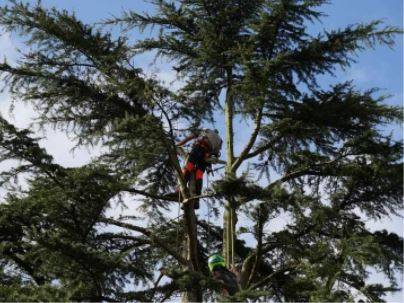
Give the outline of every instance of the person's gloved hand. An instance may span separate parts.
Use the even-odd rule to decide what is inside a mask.
[[[212,166],[207,166],[206,171],[208,174],[213,175],[213,173]]]
[[[214,164],[218,162],[218,158],[214,155],[211,155],[210,157],[205,160],[205,161],[209,163]]]

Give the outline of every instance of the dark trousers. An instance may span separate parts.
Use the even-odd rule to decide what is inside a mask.
[[[183,169],[183,172],[186,183],[189,184],[193,173],[195,177],[195,185],[196,195],[201,195],[203,183],[203,175],[206,170],[208,163],[204,160],[208,155],[206,151],[202,146],[198,145],[194,145],[189,155],[188,161]],[[194,208],[197,209],[199,208],[199,200],[195,200],[194,204]]]

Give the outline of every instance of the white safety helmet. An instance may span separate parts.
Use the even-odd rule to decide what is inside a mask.
[[[203,129],[200,135],[204,137],[208,140],[211,149],[211,153],[218,156],[220,155],[220,151],[222,147],[223,140],[221,138],[217,129],[211,130],[213,129]]]

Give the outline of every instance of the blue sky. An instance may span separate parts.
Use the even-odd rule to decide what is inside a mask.
[[[326,76],[320,77],[320,84],[325,87],[334,83],[353,80],[357,87],[361,89],[367,89],[373,87],[380,87],[383,93],[391,94],[392,98],[385,102],[394,105],[402,105],[403,99],[403,38],[400,36],[396,38],[397,44],[393,50],[386,47],[378,47],[373,50],[367,50],[358,54],[356,64],[344,71],[338,70],[335,77]],[[381,19],[387,24],[402,27],[403,23],[403,0],[334,0],[331,4],[323,6],[323,10],[328,16],[323,19],[321,24],[309,25],[313,33],[326,29],[327,30],[342,28],[351,24],[366,22],[377,19]],[[115,16],[119,16],[124,9],[151,12],[152,7],[140,0],[41,0],[44,6],[53,6],[70,11],[74,11],[79,18],[87,23],[91,23]],[[62,147],[70,146],[66,138],[61,145],[61,136],[53,137],[44,144],[61,164],[71,165],[88,161],[89,155],[83,150],[72,159]],[[152,60],[152,56],[146,55],[134,61],[147,72],[154,72],[169,82],[175,78],[169,64],[159,62],[158,67],[152,68],[149,64]],[[402,235],[403,231],[402,221],[399,217],[370,223],[372,229],[386,228]],[[3,55],[14,56],[12,46],[18,44],[18,40],[14,37],[9,38],[0,36],[0,59]],[[21,125],[26,125],[25,120],[32,116],[31,110],[20,107],[21,114],[18,118]],[[388,126],[385,131],[394,131],[395,139],[401,139],[403,135],[401,127],[395,126]],[[248,127],[240,127],[236,130],[240,143],[249,133]],[[402,293],[387,297],[388,301],[403,301]],[[133,40],[149,34],[146,32],[142,35],[134,33]],[[0,107],[6,103],[7,95],[0,95],[4,100],[0,102]],[[218,120],[217,128],[222,131],[224,125]],[[380,279],[379,275],[375,275],[374,280]],[[0,6],[7,2],[0,0]],[[35,3],[35,1],[23,1],[26,2]]]
[[[374,50],[370,50],[362,53],[358,56],[358,63],[350,70],[346,73],[342,72],[336,75],[338,79],[350,79],[354,78],[359,87],[365,87],[378,86],[396,95],[402,94],[403,86],[403,58],[402,54],[403,46],[402,37],[397,37],[398,44],[395,50],[391,50],[386,47],[378,47]],[[331,4],[323,6],[324,12],[328,15],[320,25],[312,26],[313,30],[324,28],[328,30],[343,27],[347,25],[362,22],[366,22],[377,19],[382,19],[387,24],[401,27],[403,23],[403,1],[399,0],[334,0]],[[77,16],[85,22],[94,22],[113,16],[119,16],[123,10],[128,9],[150,12],[152,8],[151,4],[146,3],[141,0],[88,0],[84,1],[80,0],[42,0],[42,3],[47,6],[54,6],[76,12]],[[392,102],[401,104],[401,99],[397,97],[397,101]],[[7,1],[0,0],[0,4]],[[33,3],[36,1],[24,1]]]
[[[385,46],[359,53],[356,64],[346,71],[338,71],[335,78],[327,76],[321,78],[321,84],[325,85],[346,80],[355,80],[357,87],[365,89],[371,87],[379,87],[385,92],[393,95],[392,99],[388,100],[388,103],[401,105],[403,97],[403,41],[402,36],[396,38],[397,44],[394,51]],[[328,30],[345,27],[347,25],[379,19],[383,20],[387,24],[402,27],[403,21],[403,0],[335,0],[330,4],[323,6],[323,12],[329,16],[324,17],[321,24],[309,25],[313,33],[324,29]],[[97,0],[41,0],[45,6],[53,6],[75,12],[80,19],[89,23],[96,22],[114,16],[119,16],[122,11],[130,9],[138,11],[152,12],[152,5],[141,0]],[[137,64],[145,69],[149,68],[141,58]],[[162,64],[159,69],[170,73],[168,65]],[[147,31],[142,35],[135,33],[133,38],[136,39],[148,35]],[[397,136],[401,137],[403,133],[398,130]],[[30,0],[23,2],[36,3]],[[0,4],[6,1],[0,0]]]

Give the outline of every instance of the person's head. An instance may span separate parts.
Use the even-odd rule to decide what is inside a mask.
[[[208,266],[211,272],[219,268],[225,268],[225,262],[223,256],[219,254],[214,254],[210,256],[208,260]]]

